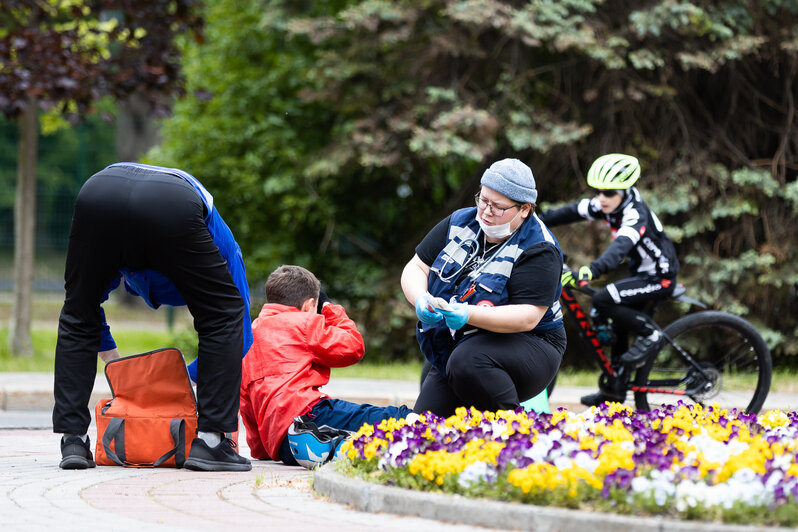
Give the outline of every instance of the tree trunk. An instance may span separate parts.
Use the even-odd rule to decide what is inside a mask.
[[[15,212],[14,301],[9,332],[9,344],[13,355],[20,357],[31,357],[33,353],[31,333],[32,298],[34,271],[36,201],[36,173],[38,142],[38,103],[35,97],[29,97],[25,110],[19,120],[18,180],[15,203]]]
[[[158,143],[159,137],[158,125],[152,117],[152,107],[142,93],[136,91],[125,99],[118,102],[116,127],[116,160],[134,162],[138,161],[142,154]]]

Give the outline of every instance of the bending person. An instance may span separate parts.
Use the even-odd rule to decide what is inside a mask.
[[[401,284],[407,300],[414,305],[418,317],[417,336],[422,352],[433,366],[422,384],[414,412],[431,411],[437,415],[449,416],[460,406],[473,406],[481,410],[515,409],[522,402],[540,393],[550,382],[558,370],[566,345],[559,300],[562,256],[557,240],[533,212],[538,194],[530,167],[516,159],[504,159],[491,165],[482,175],[480,192],[475,197],[476,207],[459,209],[438,223],[416,248],[416,253],[403,270]]]
[[[116,163],[87,179],[76,199],[65,268],[65,301],[60,315],[55,361],[53,429],[61,434],[62,469],[83,469],[95,466],[87,433],[91,419],[88,403],[94,385],[98,353],[105,362],[120,356],[106,323],[101,304],[123,278],[128,291],[145,299],[150,306],[187,304],[199,339],[196,376],[198,397],[198,437],[193,440],[185,465],[187,469],[248,471],[252,464],[236,452],[233,442],[223,434],[238,431],[239,389],[241,378],[241,358],[252,341],[248,290],[241,251],[213,203],[213,198],[197,179],[182,170],[130,163]]]

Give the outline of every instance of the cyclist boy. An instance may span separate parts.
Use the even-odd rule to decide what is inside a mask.
[[[593,307],[603,316],[612,319],[617,330],[635,332],[638,338],[620,358],[622,365],[631,368],[643,365],[649,354],[655,352],[663,340],[659,331],[653,328],[642,309],[649,302],[670,296],[675,288],[679,265],[674,247],[656,216],[643,201],[639,191],[634,186],[641,174],[639,161],[633,156],[621,154],[608,154],[597,158],[588,171],[587,183],[596,196],[538,215],[550,227],[585,220],[605,220],[612,233],[613,241],[603,254],[589,264],[563,274],[562,284],[572,286],[589,282],[618,267],[625,257],[629,258],[630,277],[609,284],[594,294],[592,299]],[[607,401],[625,401],[624,392],[603,388],[600,383],[599,392],[581,397],[581,402],[588,406],[597,405]]]

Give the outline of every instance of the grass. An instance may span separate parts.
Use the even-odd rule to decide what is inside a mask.
[[[31,357],[16,357],[12,355],[8,346],[8,328],[0,328],[0,371],[7,372],[52,372],[54,365],[54,357],[57,335],[57,329],[53,328],[34,328],[32,332],[32,341],[35,354]],[[147,352],[157,348],[171,346],[173,342],[174,335],[166,331],[140,330],[123,329],[114,331],[114,337],[123,355]],[[98,360],[98,371],[101,372],[104,364]]]
[[[354,378],[418,381],[421,375],[422,363],[420,360],[409,362],[397,362],[381,364],[366,362],[343,368],[333,368],[331,374],[332,378]]]
[[[187,338],[194,335],[188,319],[182,315],[177,316],[174,332],[168,331],[163,320],[163,312],[146,309],[143,315],[136,309],[130,309],[121,304],[119,308],[111,307],[106,309],[115,339],[123,355],[141,353],[168,346],[184,347]],[[0,372],[49,372],[53,369],[57,330],[57,314],[60,304],[54,304],[47,307],[48,319],[55,315],[53,325],[37,325],[32,329],[33,357],[23,358],[12,356],[8,346],[8,328],[0,327]],[[345,368],[333,368],[332,378],[355,378],[418,381],[422,365],[422,360],[381,364],[372,362],[367,361]],[[573,386],[596,387],[598,371],[577,370],[566,367],[558,374],[557,386]],[[798,393],[798,371],[790,369],[776,369],[773,374],[771,391],[781,393]],[[122,324],[117,324],[111,317],[122,317]],[[102,372],[103,364],[98,361],[98,371]],[[149,321],[141,321],[143,316],[149,316]]]

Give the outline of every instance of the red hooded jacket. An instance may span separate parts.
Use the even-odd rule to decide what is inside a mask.
[[[345,367],[356,363],[363,357],[365,348],[362,337],[342,306],[333,304],[325,305],[321,314],[301,311],[294,307],[277,304],[266,304],[252,325],[254,342],[242,362],[242,372],[240,412],[246,431],[246,438],[253,458],[279,460],[279,447],[295,417],[306,413],[326,395],[319,391],[320,387],[329,383],[330,367]]]

